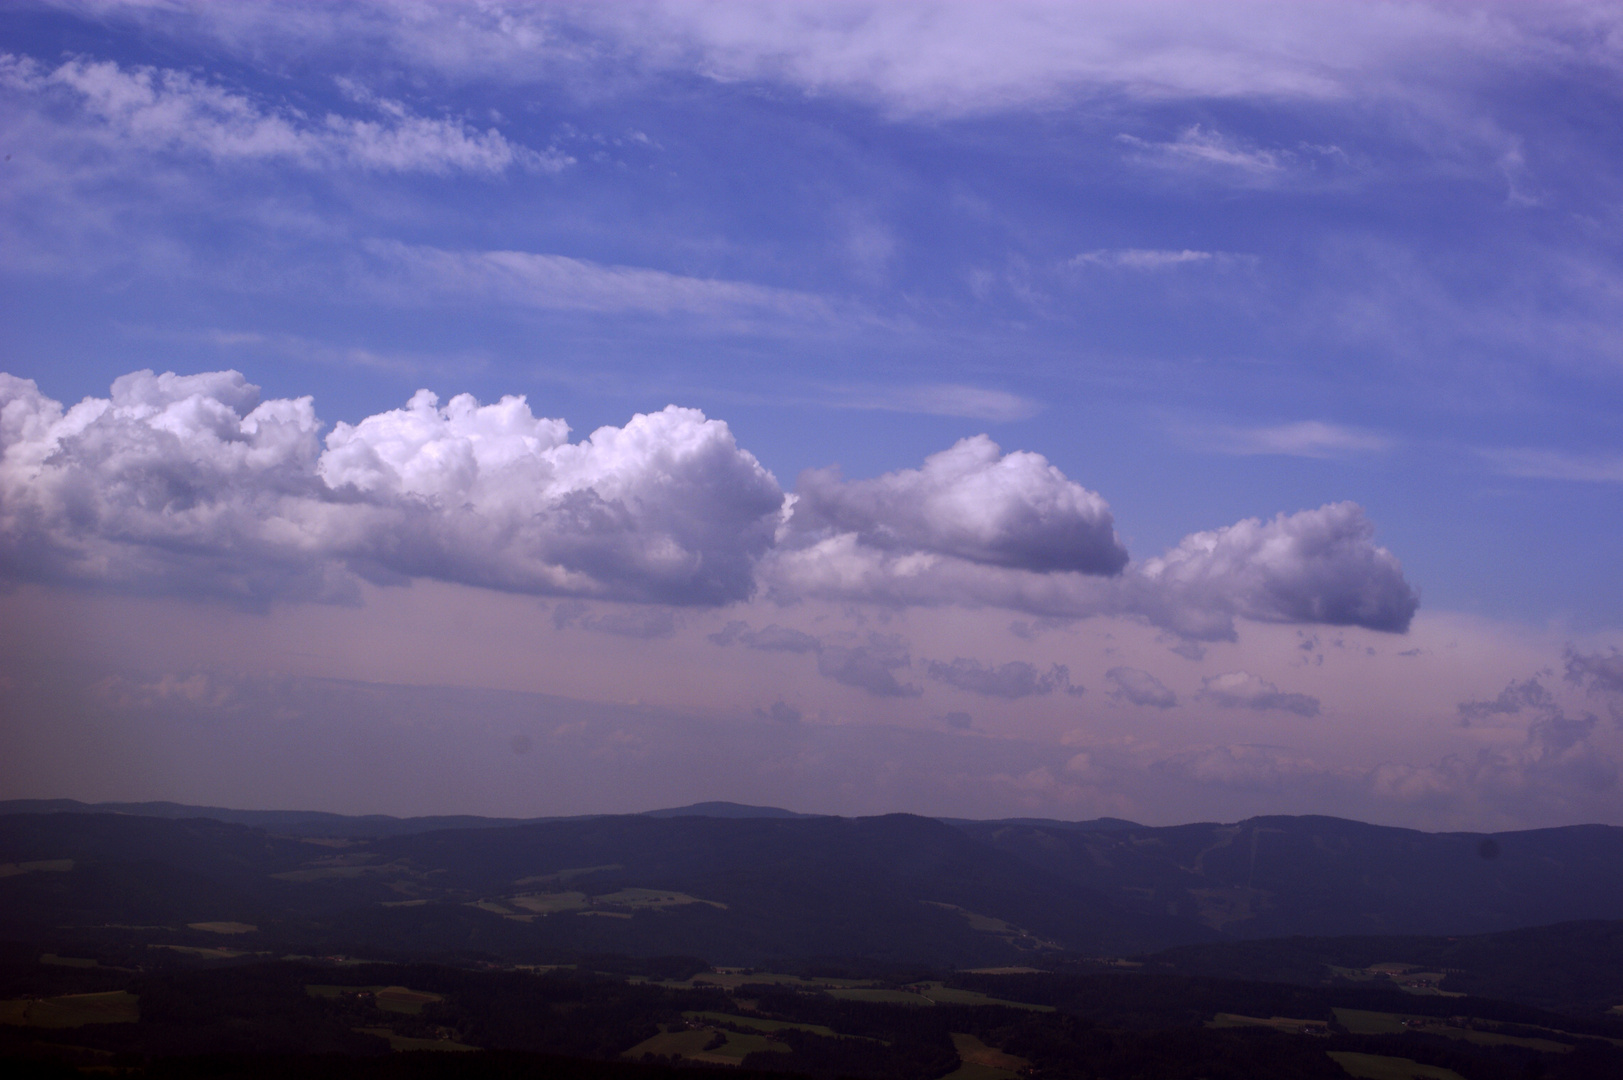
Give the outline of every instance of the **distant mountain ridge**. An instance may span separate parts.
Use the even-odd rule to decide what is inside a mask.
[[[683,807],[646,811],[640,816],[660,818],[683,817],[705,817],[731,819],[766,818],[775,819],[791,819],[827,816],[801,813],[774,807],[755,806],[723,801],[707,801]]]
[[[40,800],[0,803],[0,864],[72,864],[72,871],[0,874],[0,917],[51,926],[52,910],[79,903],[85,923],[274,922],[299,938],[303,920],[320,918],[324,943],[419,941],[431,952],[478,946],[516,957],[571,949],[643,955],[684,952],[721,962],[753,963],[769,957],[868,956],[956,963],[1023,963],[1060,954],[1125,955],[1175,946],[1284,937],[1481,935],[1574,921],[1623,919],[1623,828],[1595,825],[1491,834],[1427,833],[1312,815],[1152,828],[1112,818],[1089,822],[939,820],[902,814],[850,819],[714,801],[642,814],[522,820],[461,816],[406,819],[287,811],[239,811],[171,804],[101,804]],[[167,888],[210,900],[182,910],[163,899]],[[143,896],[148,914],[115,911],[122,896]]]
[[[403,818],[386,815],[347,815],[318,811],[275,811],[245,810],[164,802],[112,802],[86,803],[70,799],[38,800],[0,800],[0,815],[64,813],[140,816],[175,820],[201,818],[259,828],[291,836],[354,838],[381,837],[450,828],[502,827],[558,818],[513,819],[463,815],[445,815]]]
[[[253,936],[229,940],[233,948],[269,949],[272,953],[498,957],[523,963],[555,962],[560,955],[695,955],[717,963],[754,965],[784,958],[851,957],[964,966],[1016,963],[1036,955],[1136,951],[1213,938],[1211,932],[1168,915],[1134,912],[931,819],[905,815],[854,819],[623,815],[356,839],[278,836],[263,829],[202,818],[170,819],[125,814],[28,813],[0,817],[0,936],[34,941],[151,935],[153,944],[197,948],[220,944],[208,926],[254,926]]]
[[[434,815],[402,818],[388,815],[348,815],[319,811],[266,811],[190,805],[164,801],[86,803],[70,799],[34,800],[0,800],[0,815],[34,813],[102,813],[174,819],[202,818],[265,829],[282,835],[308,837],[359,838],[392,836],[459,828],[490,828],[568,820],[582,820],[605,815],[577,815],[566,817],[503,818],[474,815]],[[724,801],[708,801],[685,806],[648,811],[642,816],[663,817],[767,818],[798,818],[819,816],[773,807],[752,806]]]
[[[350,815],[321,811],[245,810],[162,801],[86,803],[75,799],[0,799],[0,815],[31,813],[106,813],[174,819],[203,818],[273,830],[283,835],[355,838],[392,836],[450,828],[485,828],[589,818],[614,815],[577,815],[512,818],[471,815],[433,815],[402,818],[390,815]],[[643,811],[640,816],[656,817],[769,818],[783,819],[834,816],[804,813],[777,807],[743,804],[727,801],[704,801],[684,806]],[[1133,822],[1111,817],[1074,822],[1037,818],[998,819],[994,821],[946,817],[935,819],[954,826],[978,826],[995,823],[1038,827],[1106,830],[1145,828]]]
[[[992,822],[960,824],[966,835],[1099,893],[1132,910],[1174,914],[1236,939],[1363,934],[1441,935],[1480,934],[1575,920],[1623,918],[1623,827],[1588,825],[1490,834],[1422,832],[1321,816],[1272,816],[1225,824],[1091,828],[1067,824]]]

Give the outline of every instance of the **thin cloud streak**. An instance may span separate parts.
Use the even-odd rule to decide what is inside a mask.
[[[1596,455],[1584,455],[1546,449],[1524,448],[1479,451],[1482,457],[1505,475],[1522,478],[1597,483],[1623,483],[1623,457]]]
[[[347,167],[387,172],[470,173],[496,175],[514,167],[556,174],[575,160],[551,147],[542,152],[511,142],[493,128],[481,132],[462,122],[417,116],[398,102],[372,97],[365,99],[377,115],[372,120],[330,113],[317,119],[297,110],[271,106],[183,71],[148,67],[126,68],[115,62],[72,59],[51,70],[29,57],[0,53],[0,86],[43,108],[60,101],[68,106],[67,128],[74,134],[125,154],[167,151],[198,155],[220,163],[283,163],[314,169]]]
[[[697,278],[649,268],[609,265],[562,255],[514,251],[454,251],[381,239],[364,243],[371,267],[361,271],[360,288],[405,303],[424,297],[513,305],[540,309],[661,315],[683,314],[718,317],[770,316],[805,321],[822,321],[831,318],[834,310],[825,299],[811,294],[736,281]]]
[[[826,400],[835,407],[860,410],[898,412],[963,418],[996,422],[1012,422],[1031,418],[1043,410],[1043,405],[1033,399],[1006,391],[960,384],[928,384],[912,386],[845,388],[832,390]]]
[[[1221,453],[1243,456],[1272,455],[1320,459],[1338,458],[1387,452],[1396,445],[1395,440],[1382,434],[1361,428],[1318,421],[1299,421],[1287,424],[1248,428],[1215,428],[1205,432],[1201,441],[1209,448]]]
[[[718,81],[771,80],[821,94],[837,93],[878,103],[895,116],[958,115],[1047,107],[1071,99],[1108,95],[1150,102],[1184,99],[1253,99],[1290,102],[1336,101],[1374,92],[1398,92],[1405,81],[1424,81],[1465,64],[1610,68],[1617,62],[1606,33],[1619,19],[1605,6],[1508,4],[1461,10],[1443,5],[1325,3],[1306,6],[1257,3],[1219,6],[1188,2],[1090,4],[925,2],[908,4],[784,2],[767,6],[693,3],[501,4],[446,10],[420,5],[327,4],[293,19],[258,9],[197,3],[94,5],[99,14],[239,49],[255,46],[291,53],[364,46],[416,67],[455,77],[537,82],[593,68],[698,71]]]
[[[1127,248],[1123,249],[1100,249],[1075,255],[1068,263],[1072,266],[1090,266],[1141,271],[1154,271],[1209,262],[1223,257],[1222,253],[1184,249],[1180,250],[1169,250]]]

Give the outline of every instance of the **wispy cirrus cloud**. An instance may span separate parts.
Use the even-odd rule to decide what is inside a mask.
[[[453,5],[333,3],[301,8],[296,18],[277,8],[177,0],[163,3],[56,0],[59,7],[253,57],[379,57],[380,74],[427,73],[453,80],[602,88],[684,73],[724,83],[759,82],[866,103],[892,119],[951,118],[1069,107],[1236,101],[1335,107],[1400,100],[1401,129],[1428,153],[1454,154],[1460,141],[1493,144],[1488,168],[1501,169],[1505,140],[1482,97],[1482,73],[1562,72],[1613,78],[1620,18],[1609,6],[1577,3],[1477,5],[1333,2],[1284,6],[1262,0],[1220,5],[1181,0],[1140,3],[1058,4],[1020,0],[992,5],[939,0],[902,4],[792,0],[766,5],[659,2]],[[1250,146],[1187,131],[1149,154],[1246,173],[1281,172],[1286,154],[1314,151]]]
[[[428,375],[464,377],[488,365],[488,356],[471,350],[437,354],[408,350],[382,350],[355,344],[340,344],[295,334],[249,329],[215,327],[181,330],[162,330],[146,325],[135,324],[119,327],[130,340],[166,342],[195,346],[200,345],[239,356],[257,359],[263,357],[279,362],[315,363],[330,368],[347,368],[418,377]]]
[[[1088,266],[1141,271],[1155,271],[1211,262],[1224,257],[1222,253],[1186,249],[1175,250],[1125,248],[1121,249],[1099,249],[1078,254],[1068,262],[1072,267]]]
[[[1118,141],[1132,149],[1136,158],[1147,162],[1172,165],[1196,165],[1230,170],[1260,178],[1279,173],[1286,168],[1292,157],[1288,151],[1258,147],[1237,138],[1197,124],[1184,129],[1173,139],[1162,141],[1148,140],[1129,134],[1118,135]]]
[[[60,132],[127,153],[173,152],[198,156],[220,163],[268,162],[313,169],[350,168],[384,172],[466,173],[496,175],[513,168],[558,173],[574,160],[553,148],[540,151],[510,141],[494,128],[480,131],[460,120],[419,116],[399,102],[361,92],[357,84],[348,83],[348,96],[371,109],[372,116],[314,115],[276,104],[181,70],[75,58],[52,68],[24,55],[0,54],[0,85],[21,106],[50,114]]]
[[[1604,483],[1623,483],[1623,456],[1586,454],[1535,448],[1480,450],[1481,457],[1505,475],[1524,478]]]
[[[1211,178],[1223,178],[1243,186],[1265,186],[1283,182],[1314,169],[1348,164],[1348,155],[1338,146],[1301,143],[1293,147],[1267,146],[1196,123],[1181,130],[1171,139],[1149,139],[1126,133],[1117,136],[1117,142],[1127,148],[1130,160],[1142,165],[1176,171],[1194,171]]]
[[[1209,429],[1199,434],[1196,440],[1210,449],[1226,454],[1247,456],[1272,455],[1324,459],[1385,452],[1397,445],[1391,437],[1366,429],[1314,420],[1255,427],[1222,427]]]
[[[822,296],[739,281],[693,277],[650,268],[607,264],[558,254],[495,250],[450,250],[389,240],[369,240],[362,245],[367,258],[362,264],[360,287],[384,298],[412,301],[421,299],[468,300],[542,309],[663,315],[684,314],[707,316],[765,316],[803,320],[825,320],[834,314],[833,305]]]
[[[1495,83],[1529,73],[1612,81],[1620,19],[1605,4],[1503,4],[1464,8],[1444,2],[1332,2],[1282,6],[1265,0],[1219,5],[1177,0],[1143,3],[1058,4],[1021,0],[992,5],[939,0],[902,4],[793,0],[764,6],[689,2],[418,4],[333,3],[300,8],[297,18],[275,8],[178,0],[163,3],[56,0],[58,6],[112,23],[246,57],[370,63],[379,82],[422,78],[508,86],[552,85],[592,95],[653,86],[673,74],[725,83],[752,82],[861,103],[892,121],[949,119],[1068,108],[1097,116],[1180,103],[1240,102],[1392,117],[1386,131],[1425,155],[1503,178],[1517,202],[1535,181],[1523,174],[1515,133],[1496,116]],[[1343,157],[1333,142],[1278,145],[1220,132],[1207,120],[1166,137],[1136,130],[1132,153],[1143,162],[1226,175],[1229,181],[1262,188]]]
[[[1028,419],[1042,411],[1042,404],[1028,397],[998,389],[959,384],[925,384],[882,387],[875,386],[838,388],[828,392],[829,403],[841,408],[956,417],[997,422],[1007,422]]]
[[[872,101],[899,115],[961,115],[1035,106],[1103,94],[1141,100],[1198,99],[1337,100],[1446,74],[1471,60],[1511,65],[1605,65],[1611,60],[1606,33],[1618,20],[1605,9],[1576,5],[1458,9],[1443,4],[1327,3],[1300,7],[1251,2],[1220,7],[1184,0],[1129,4],[965,3],[947,0],[906,4],[785,2],[766,6],[668,2],[539,5],[500,3],[442,9],[432,5],[328,4],[291,18],[254,6],[182,2],[94,4],[100,14],[234,46],[297,52],[363,46],[415,67],[455,76],[536,81],[600,65],[654,71],[685,68],[721,81],[762,80]],[[581,32],[606,41],[596,49],[582,45]]]

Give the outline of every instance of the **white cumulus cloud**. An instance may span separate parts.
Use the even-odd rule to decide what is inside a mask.
[[[674,405],[572,442],[565,421],[536,416],[520,395],[483,405],[466,393],[444,402],[424,389],[403,406],[323,431],[311,398],[266,400],[236,371],[184,376],[143,371],[116,379],[110,395],[65,408],[28,380],[0,374],[0,577],[216,596],[250,603],[353,596],[356,577],[383,584],[426,578],[513,592],[675,605],[727,603],[748,598],[760,587],[780,603],[812,598],[893,604],[997,607],[1055,619],[1125,614],[1173,631],[1186,640],[1233,639],[1237,619],[1405,630],[1419,602],[1394,555],[1372,543],[1373,527],[1356,504],[1344,503],[1191,535],[1162,557],[1130,565],[1105,501],[1032,452],[1005,453],[984,435],[964,440],[913,469],[847,482],[836,470],[808,471],[790,498],[722,422]],[[897,652],[841,651],[806,634],[740,623],[717,643],[818,653],[825,674],[882,683]],[[652,624],[583,614],[580,625],[618,632],[665,632]],[[979,676],[947,664],[955,686]]]
[[[1127,553],[1115,536],[1111,514],[1103,498],[1068,479],[1040,455],[1027,452],[1005,453],[988,438],[976,435],[928,458],[919,470],[901,470],[867,481],[845,481],[836,469],[809,471],[800,478],[788,529],[795,540],[856,536],[865,547],[902,556],[917,553],[953,558],[975,564],[1040,571],[1065,570],[1096,574],[1116,573],[1127,562]]]
[[[116,380],[109,399],[88,399],[66,411],[29,381],[0,374],[0,567],[12,578],[100,583],[135,589],[207,594],[256,603],[283,597],[341,597],[355,575],[386,582],[422,577],[523,592],[682,603],[717,603],[750,595],[754,560],[769,546],[783,496],[770,473],[736,445],[726,424],[674,406],[570,443],[564,421],[534,417],[522,396],[483,406],[466,394],[442,406],[431,392],[419,392],[405,407],[337,426],[322,441],[311,398],[260,401],[258,390],[234,372],[187,376],[139,372]]]
[[[1344,501],[1264,521],[1252,518],[1218,530],[1193,534],[1163,556],[1147,561],[1137,573],[1135,604],[1161,624],[1195,639],[1230,636],[1234,616],[1268,622],[1354,625],[1385,631],[1405,631],[1418,607],[1418,594],[1404,577],[1400,562],[1391,552],[1372,543],[1374,528],[1359,505]]]
[[[1419,601],[1395,556],[1373,543],[1373,527],[1357,504],[1339,503],[1263,521],[1251,518],[1214,531],[1193,534],[1159,558],[1129,565],[1105,500],[1070,480],[1038,454],[1005,454],[982,435],[929,458],[922,469],[893,472],[871,480],[845,481],[836,470],[811,471],[801,476],[788,520],[761,571],[771,593],[783,600],[806,596],[907,605],[962,604],[1004,608],[1047,617],[1078,618],[1107,614],[1136,616],[1193,640],[1233,639],[1236,618],[1273,622],[1351,625],[1396,632],[1406,630]]]

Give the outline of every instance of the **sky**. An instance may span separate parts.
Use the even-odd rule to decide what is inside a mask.
[[[819,813],[1130,819],[1150,824],[1317,812],[1424,829],[1498,830],[1623,820],[1623,443],[1623,130],[1623,12],[1608,4],[1027,2],[215,3],[16,0],[0,22],[0,798],[157,799],[235,807],[527,816],[638,811],[717,798]]]

